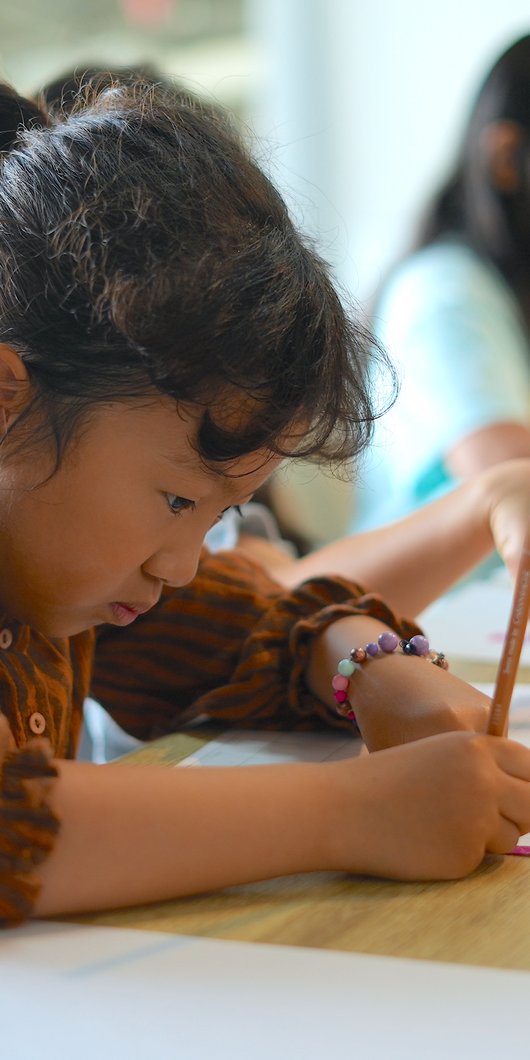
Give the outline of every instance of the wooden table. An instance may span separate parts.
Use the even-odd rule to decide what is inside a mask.
[[[472,876],[456,882],[404,883],[326,873],[293,876],[251,885],[228,888],[222,892],[71,919],[100,925],[119,926],[228,939],[327,948],[335,950],[530,970],[530,858],[489,856]],[[200,735],[177,735],[158,740],[122,760],[127,762],[173,764],[182,758],[182,739],[186,740],[188,753],[204,740]],[[481,681],[493,680],[493,668],[470,663],[451,667],[464,677]],[[520,674],[521,681],[530,681],[529,670]]]

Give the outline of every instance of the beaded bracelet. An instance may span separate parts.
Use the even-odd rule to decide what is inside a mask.
[[[348,693],[351,677],[356,670],[360,669],[363,663],[379,655],[392,654],[399,646],[404,655],[416,655],[424,658],[443,669],[448,671],[449,665],[444,654],[430,650],[428,639],[419,634],[414,636],[408,640],[400,640],[394,632],[386,631],[379,636],[377,642],[370,642],[363,648],[355,648],[351,650],[348,657],[340,660],[337,667],[337,671],[332,680],[332,687],[335,700],[337,713],[355,723],[356,717],[348,697]]]

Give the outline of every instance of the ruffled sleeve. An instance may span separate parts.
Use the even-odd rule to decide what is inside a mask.
[[[144,740],[170,732],[202,713],[238,727],[309,728],[322,725],[342,727],[345,723],[308,691],[303,678],[312,640],[338,618],[362,613],[379,619],[407,638],[419,630],[414,624],[401,620],[376,595],[366,594],[360,586],[340,577],[312,578],[294,590],[285,591],[246,556],[236,552],[204,555],[197,577],[188,588],[165,593],[158,607],[125,629],[105,628],[99,635],[96,653],[93,693],[125,730]]]
[[[47,740],[38,738],[30,741],[20,750],[15,749],[6,719],[0,716],[0,927],[14,926],[20,923],[30,915],[39,890],[39,882],[36,869],[50,853],[59,830],[59,822],[50,805],[51,790],[57,771],[51,760],[51,749]]]

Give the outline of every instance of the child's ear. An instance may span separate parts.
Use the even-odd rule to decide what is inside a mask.
[[[19,354],[8,344],[0,343],[0,433],[5,433],[11,424],[22,411],[30,399],[31,391],[30,382],[27,370]]]
[[[481,145],[484,155],[485,165],[489,172],[491,181],[495,188],[501,193],[510,195],[518,191],[520,187],[521,177],[519,161],[521,148],[525,134],[524,128],[516,122],[508,120],[500,120],[487,125],[483,130],[481,136]]]

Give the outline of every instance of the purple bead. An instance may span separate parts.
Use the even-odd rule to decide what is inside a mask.
[[[428,639],[421,635],[415,635],[410,639],[410,643],[413,647],[416,654],[420,656],[426,655],[429,650],[429,644]]]
[[[365,649],[368,655],[375,656],[379,653],[379,649],[378,644],[374,642],[371,642],[367,644]]]
[[[379,636],[378,643],[382,651],[386,653],[390,653],[396,650],[399,640],[397,635],[392,632],[385,632]]]

